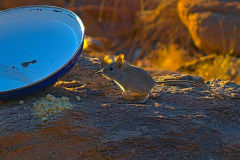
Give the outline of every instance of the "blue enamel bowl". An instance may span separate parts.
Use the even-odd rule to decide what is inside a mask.
[[[44,89],[54,84],[72,68],[82,52],[84,39],[84,31],[85,31],[83,23],[79,17],[74,13],[66,9],[52,6],[24,6],[0,11],[0,101],[18,98]]]

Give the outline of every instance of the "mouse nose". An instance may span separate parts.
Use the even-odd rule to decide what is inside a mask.
[[[100,70],[95,73],[95,74],[99,74],[103,72],[103,69]]]

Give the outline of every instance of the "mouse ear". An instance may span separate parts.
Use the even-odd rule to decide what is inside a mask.
[[[124,54],[120,54],[117,59],[117,65],[118,65],[120,69],[122,69],[124,61],[125,61],[124,58]]]

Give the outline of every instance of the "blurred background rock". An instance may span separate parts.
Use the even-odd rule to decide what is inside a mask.
[[[240,39],[240,20],[239,16],[240,12],[240,2],[237,0],[198,0],[194,1],[184,0],[26,0],[0,0],[0,10],[25,5],[51,5],[63,7],[73,11],[80,16],[84,23],[86,28],[86,37],[84,49],[84,53],[93,56],[101,58],[105,63],[109,63],[113,61],[115,56],[120,53],[124,53],[128,61],[141,67],[150,68],[161,70],[177,71],[194,74],[201,76],[207,80],[214,78],[233,81],[240,83],[240,77],[239,73],[240,63],[239,57],[240,51],[239,43]]]

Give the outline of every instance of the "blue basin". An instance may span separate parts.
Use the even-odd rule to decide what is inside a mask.
[[[44,89],[54,84],[73,67],[82,51],[84,39],[84,25],[80,18],[74,13],[66,9],[52,6],[24,6],[0,11],[0,100],[2,101],[21,97]]]

